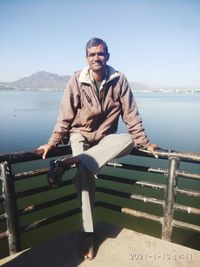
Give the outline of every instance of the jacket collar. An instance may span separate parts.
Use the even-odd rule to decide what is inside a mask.
[[[90,72],[90,68],[88,66],[84,68],[81,72],[79,78],[79,82],[84,83],[92,84],[92,81],[91,80],[89,70]],[[108,82],[118,77],[119,77],[119,73],[113,68],[111,66],[107,65],[108,75],[108,77],[107,82]]]

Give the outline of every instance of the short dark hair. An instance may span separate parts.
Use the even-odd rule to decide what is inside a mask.
[[[106,43],[106,42],[101,39],[95,37],[91,39],[87,42],[86,47],[86,57],[88,54],[88,49],[92,47],[100,45],[100,44],[104,46],[105,53],[108,54],[108,47]]]

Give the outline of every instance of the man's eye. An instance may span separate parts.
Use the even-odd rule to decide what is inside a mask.
[[[96,54],[99,56],[105,56],[105,53],[104,52],[100,52]]]
[[[93,53],[89,54],[89,57],[95,57],[96,55],[102,57],[106,56],[105,55],[105,53],[104,52],[100,52],[98,53]]]

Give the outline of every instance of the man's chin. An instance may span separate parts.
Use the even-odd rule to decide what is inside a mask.
[[[105,66],[99,65],[93,65],[92,64],[91,69],[95,71],[100,71],[105,69]]]

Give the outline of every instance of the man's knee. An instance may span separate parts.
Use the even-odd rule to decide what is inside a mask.
[[[127,144],[128,145],[133,145],[134,144],[133,137],[129,134],[122,134],[120,135],[123,140],[123,142]]]
[[[130,154],[130,153],[132,150],[134,146],[134,142],[132,136],[129,134],[121,134],[117,135],[118,142],[117,140],[116,145],[117,147],[118,145],[119,153],[118,157],[124,156]]]
[[[116,144],[116,145],[120,145],[121,144],[125,146],[133,146],[134,144],[134,142],[132,136],[129,134],[114,134],[107,137],[111,140],[106,140],[109,141]]]

